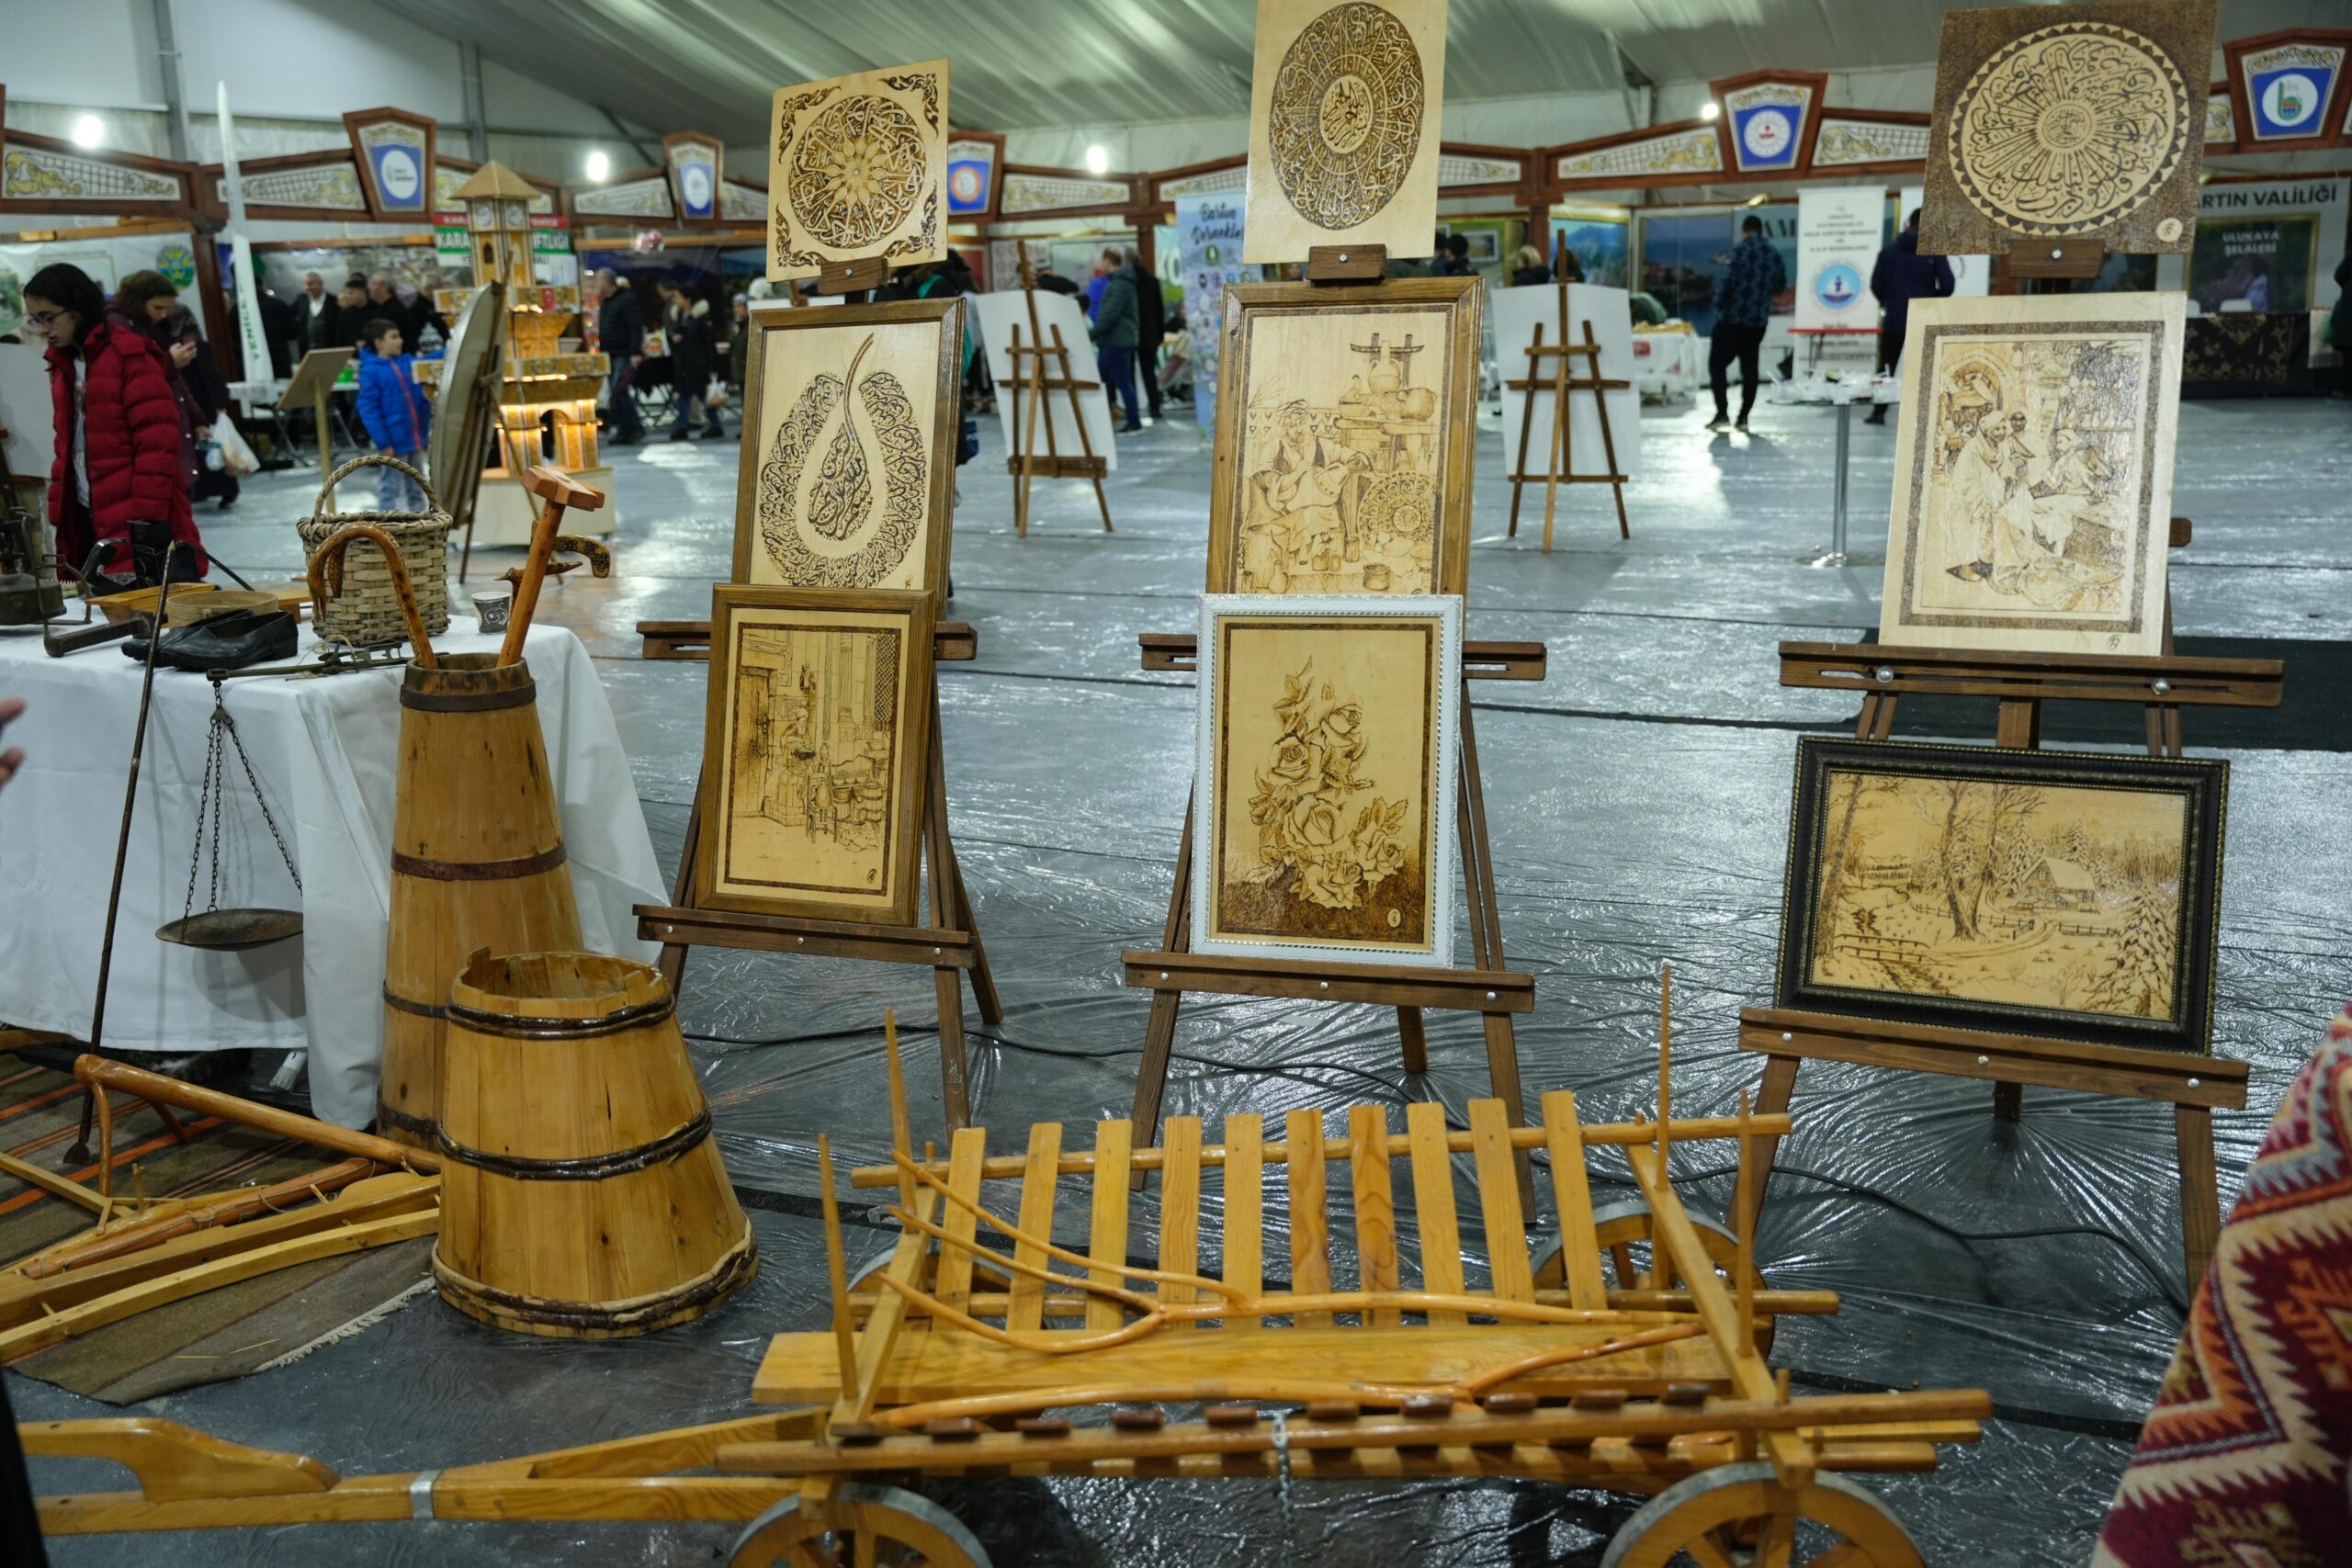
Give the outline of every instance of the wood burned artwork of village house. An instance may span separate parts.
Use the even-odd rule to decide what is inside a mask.
[[[2224,762],[1807,739],[1802,748],[1781,964],[1781,1005],[1872,1013],[1915,1021],[2142,1044],[2204,1047],[2209,1020]]]
[[[2070,653],[2154,654],[2162,651],[2165,568],[2184,311],[2181,296],[2101,295],[1923,300],[1913,310],[1880,636],[1888,644]]]
[[[1459,592],[1466,571],[1468,465],[1473,446],[1477,298],[1475,279],[1395,279],[1374,292],[1293,285],[1238,285],[1228,293],[1226,358],[1230,391],[1218,401],[1209,584],[1212,592],[1317,595]]]
[[[1267,612],[1264,600],[1227,595],[1204,599],[1201,764],[1197,798],[1203,804],[1209,844],[1194,860],[1193,947],[1200,952],[1443,964],[1452,962],[1453,693],[1459,679],[1460,603],[1451,598],[1349,598],[1318,600],[1314,609]]]
[[[729,586],[716,591],[699,881],[709,906],[753,912],[906,924],[914,919],[929,711],[930,595],[918,592],[797,592]]]

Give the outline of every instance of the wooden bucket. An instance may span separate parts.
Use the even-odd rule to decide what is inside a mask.
[[[495,654],[444,655],[439,670],[408,665],[403,689],[384,1001],[385,1030],[376,1121],[381,1135],[419,1147],[432,1147],[437,1122],[446,1006],[452,982],[471,954],[577,949],[582,940],[526,663],[497,666]]]
[[[711,1134],[709,1112],[675,1023],[672,995],[655,969],[628,960],[575,953],[537,953],[473,961],[451,987],[439,1146],[444,1157],[443,1222],[433,1261],[441,1296],[464,1313],[503,1328],[544,1336],[598,1338],[646,1333],[708,1313],[756,1275],[756,1247]]]

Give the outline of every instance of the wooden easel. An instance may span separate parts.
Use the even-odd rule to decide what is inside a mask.
[[[923,965],[935,970],[944,1115],[951,1131],[972,1123],[960,983],[967,974],[981,1017],[990,1026],[1002,1023],[1002,1010],[949,833],[936,685],[934,682],[921,840],[927,881],[928,923],[911,927],[736,912],[703,908],[695,871],[702,819],[700,779],[686,829],[671,904],[636,906],[639,939],[661,942],[660,969],[674,993],[680,987],[690,947],[701,946]],[[711,632],[709,621],[648,621],[638,624],[647,660],[708,660]],[[935,662],[968,661],[976,657],[977,637],[967,623],[942,622],[933,632]]]
[[[2245,1106],[2246,1064],[2210,1055],[2054,1041],[1989,1032],[1913,1025],[1770,1008],[1741,1010],[1739,1047],[1767,1058],[1756,1111],[1772,1116],[1788,1111],[1803,1061],[1819,1059],[1992,1080],[1996,1116],[2018,1120],[2026,1085],[2170,1102],[2175,1111],[2187,1279],[2192,1292],[2210,1261],[2221,1224],[2211,1111]],[[2051,700],[2141,703],[2145,708],[2147,750],[2155,757],[2181,756],[2183,705],[2276,707],[2283,693],[2283,667],[2278,660],[2183,657],[2175,651],[2167,595],[2164,653],[2154,656],[2050,655],[1800,642],[1780,644],[1782,686],[1860,692],[1857,739],[1886,740],[1904,693],[1997,698],[1996,745],[2011,750],[2040,748],[2042,703]],[[1766,1137],[1751,1202],[1759,1212],[1779,1140]],[[2172,544],[2187,543],[2189,525],[2175,519]]]
[[[1193,954],[1190,950],[1192,863],[1196,849],[1195,800],[1188,799],[1161,950],[1123,952],[1123,984],[1153,992],[1132,1120],[1139,1141],[1155,1137],[1182,997],[1189,992],[1367,1003],[1396,1009],[1406,1071],[1425,1074],[1429,1065],[1421,1010],[1458,1010],[1482,1015],[1493,1091],[1508,1109],[1512,1125],[1524,1125],[1524,1109],[1512,1016],[1532,1011],[1535,987],[1531,975],[1506,969],[1468,683],[1473,680],[1543,681],[1548,656],[1544,643],[1464,641],[1463,655],[1457,813],[1463,871],[1467,890],[1473,967],[1460,968]],[[1145,634],[1139,637],[1143,670],[1197,672],[1197,637],[1190,634]],[[1533,1213],[1530,1172],[1522,1158],[1519,1171],[1522,1202]]]
[[[1191,887],[1197,801],[1188,800],[1161,949],[1123,952],[1124,984],[1153,992],[1132,1121],[1138,1138],[1148,1145],[1156,1134],[1182,998],[1190,992],[1367,1003],[1396,1009],[1406,1071],[1428,1071],[1423,1009],[1476,1012],[1484,1021],[1490,1079],[1514,1126],[1525,1122],[1512,1016],[1533,1009],[1532,976],[1506,969],[1468,683],[1473,678],[1541,682],[1546,673],[1546,649],[1541,642],[1464,642],[1463,653],[1457,814],[1464,876],[1468,894],[1472,967],[1460,968],[1193,954],[1190,950]],[[1379,280],[1385,268],[1383,246],[1313,247],[1305,270],[1307,282],[1358,283]],[[1148,633],[1139,638],[1145,671],[1197,672],[1197,636]],[[1533,1189],[1527,1161],[1520,1159],[1517,1171],[1522,1205],[1533,1213]]]
[[[467,423],[450,454],[450,472],[432,474],[444,509],[465,527],[457,581],[462,586],[467,580],[481,483],[500,412],[499,396],[503,383],[506,329],[503,282],[494,280],[487,285],[492,332],[477,368],[472,394],[467,404]],[[521,483],[525,470],[517,464],[516,480]]]
[[[699,776],[670,905],[637,905],[639,939],[661,942],[660,969],[674,993],[681,985],[689,948],[702,946],[924,965],[935,970],[944,1118],[951,1131],[972,1124],[961,986],[967,974],[984,1022],[1001,1025],[1003,1013],[949,832],[939,703],[933,681],[920,838],[927,892],[928,924],[903,926],[745,913],[704,908],[696,874],[704,793]],[[650,660],[709,660],[710,621],[640,621],[643,657]],[[886,279],[888,268],[878,257],[827,265],[820,275],[820,290],[855,304]],[[933,662],[967,662],[977,657],[977,637],[968,623],[942,621],[933,627]]]
[[[1099,382],[1076,378],[1059,327],[1041,331],[1033,268],[1023,256],[1019,274],[1028,321],[1027,340],[1017,324],[1006,352],[1014,371],[1008,389],[1012,399],[1011,426],[1017,443],[1006,464],[1013,479],[1016,535],[1025,540],[1032,479],[1036,476],[1089,479],[1092,484],[1106,533],[1114,531],[1103,479],[1107,472],[1107,460],[1093,450],[1078,392],[1100,387]],[[1066,396],[1083,455],[1067,456],[1059,451],[1047,397],[1057,390]],[[1046,454],[1041,459],[1036,453],[1039,416],[1042,412]],[[1024,413],[1021,394],[1030,395]]]
[[[1552,552],[1557,490],[1561,483],[1603,483],[1611,485],[1623,540],[1631,538],[1623,487],[1629,478],[1619,470],[1605,392],[1631,388],[1630,380],[1605,378],[1600,374],[1600,349],[1589,319],[1581,322],[1583,343],[1569,341],[1566,283],[1557,281],[1557,339],[1545,343],[1544,323],[1536,323],[1533,340],[1526,350],[1529,361],[1527,377],[1505,385],[1524,393],[1512,487],[1509,536],[1516,537],[1521,497],[1526,484],[1539,482],[1546,486],[1542,552]],[[1594,399],[1608,473],[1578,476],[1571,471],[1572,434],[1567,394],[1589,390]],[[1527,471],[1537,391],[1551,392],[1552,418],[1544,472]],[[1570,360],[1583,359],[1582,374],[1571,374]],[[1549,376],[1544,371],[1546,359],[1553,365]]]

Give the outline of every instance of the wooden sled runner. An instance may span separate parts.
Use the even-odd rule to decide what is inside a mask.
[[[1920,1568],[1921,1555],[1893,1515],[1849,1474],[1932,1470],[1938,1443],[1973,1441],[1990,1402],[1981,1390],[1792,1396],[1758,1348],[1779,1314],[1835,1312],[1835,1293],[1765,1288],[1749,1242],[1692,1217],[1666,1173],[1673,1142],[1736,1140],[1743,1198],[1760,1141],[1790,1131],[1786,1115],[1583,1123],[1568,1091],[1544,1095],[1539,1126],[1511,1127],[1498,1100],[1473,1101],[1466,1131],[1449,1127],[1441,1105],[1351,1107],[1337,1137],[1316,1111],[1231,1117],[1211,1143],[1195,1117],[1170,1118],[1160,1147],[1133,1148],[1127,1122],[1100,1122],[1083,1151],[1058,1123],[1035,1124],[1022,1152],[990,1156],[986,1129],[957,1130],[945,1160],[914,1158],[892,1034],[894,1160],[852,1173],[854,1187],[895,1189],[901,1235],[887,1263],[852,1285],[826,1142],[823,1195],[834,1319],[829,1330],[777,1336],[755,1379],[752,1400],[793,1410],[462,1469],[345,1479],[306,1457],[241,1448],[154,1419],[34,1424],[21,1428],[29,1453],[115,1459],[137,1473],[140,1491],[43,1499],[42,1528],[55,1533],[403,1518],[748,1519],[733,1568],[920,1562],[937,1568],[987,1568],[979,1541],[942,1507],[891,1481],[941,1473],[1272,1479],[1518,1476],[1648,1495],[1602,1558],[1607,1568],[1663,1568],[1681,1551],[1706,1564]],[[1597,1218],[1585,1161],[1595,1146],[1621,1151],[1641,1192],[1639,1207]],[[1513,1168],[1519,1152],[1547,1157],[1560,1235],[1531,1237]],[[1129,1258],[1131,1172],[1158,1170],[1163,1201],[1154,1264]],[[1453,1178],[1458,1156],[1472,1166],[1491,1278],[1466,1279]],[[1090,1218],[1084,1252],[1050,1238],[1057,1186],[1069,1179]],[[1199,1216],[1213,1187],[1225,1218],[1215,1273],[1204,1267]],[[1353,1222],[1354,1279],[1335,1276],[1335,1209]],[[1012,1218],[983,1202],[983,1182],[1018,1182]],[[1398,1189],[1412,1193],[1414,1229],[1398,1225]],[[1285,1196],[1280,1226],[1267,1227],[1270,1189]]]

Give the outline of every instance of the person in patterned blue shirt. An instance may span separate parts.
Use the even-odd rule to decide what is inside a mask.
[[[1727,371],[1735,356],[1740,363],[1743,380],[1741,404],[1736,428],[1746,430],[1760,383],[1760,351],[1774,298],[1788,287],[1786,269],[1777,250],[1763,237],[1763,220],[1750,213],[1741,223],[1742,238],[1731,253],[1726,270],[1717,283],[1714,300],[1717,315],[1710,350],[1710,377],[1715,412],[1705,428],[1715,431],[1732,423],[1727,412]]]

